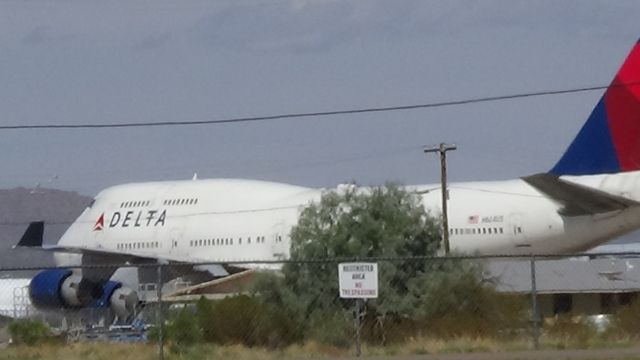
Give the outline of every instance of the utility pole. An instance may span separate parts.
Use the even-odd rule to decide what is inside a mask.
[[[449,234],[447,203],[448,198],[447,181],[446,152],[452,150],[456,150],[457,146],[453,144],[440,143],[438,147],[426,147],[423,149],[424,153],[433,153],[438,152],[440,155],[441,179],[442,205],[442,236],[445,253],[445,255],[449,255],[450,251]]]

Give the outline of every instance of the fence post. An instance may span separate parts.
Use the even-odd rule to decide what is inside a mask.
[[[164,343],[163,324],[164,324],[162,308],[162,264],[158,264],[157,269],[157,280],[156,285],[157,301],[156,316],[158,333],[158,356],[159,360],[164,360],[163,343]]]
[[[355,312],[356,338],[355,340],[356,344],[356,356],[359,357],[361,356],[361,326],[362,328],[361,321],[361,314],[363,306],[363,300],[359,298],[355,300]]]
[[[539,337],[540,333],[539,326],[539,318],[537,302],[536,274],[536,262],[535,255],[532,253],[530,261],[531,283],[531,308],[533,327],[533,346],[535,350],[539,350]]]

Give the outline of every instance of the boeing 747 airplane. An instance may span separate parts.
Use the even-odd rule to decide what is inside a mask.
[[[455,252],[489,254],[559,254],[585,250],[621,235],[640,228],[640,43],[637,43],[578,134],[556,165],[546,172],[507,181],[452,183],[449,190],[449,227],[451,248]],[[323,190],[263,181],[224,179],[207,180],[171,181],[127,184],[112,187],[101,191],[56,244],[45,248],[55,252],[58,265],[134,263],[157,261],[194,264],[194,270],[207,271],[216,277],[228,274],[225,263],[244,260],[276,260],[289,258],[290,234],[303,206],[320,199]],[[35,305],[42,308],[111,307],[120,313],[127,313],[135,296],[134,291],[113,278],[114,269],[102,268],[82,271],[59,269],[43,271],[33,278],[30,284],[30,298]],[[440,216],[440,185],[418,185],[407,188],[422,195],[424,207],[435,216]],[[18,245],[42,248],[43,222],[30,224]],[[197,267],[212,262],[220,266]]]

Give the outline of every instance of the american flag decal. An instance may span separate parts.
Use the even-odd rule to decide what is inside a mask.
[[[473,215],[468,217],[468,223],[471,224],[478,224],[479,222],[479,216],[477,215]]]

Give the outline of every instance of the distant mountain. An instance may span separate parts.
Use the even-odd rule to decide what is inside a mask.
[[[69,226],[80,214],[90,202],[91,198],[72,192],[50,189],[39,189],[16,188],[7,190],[0,190],[0,271],[3,267],[53,266],[52,255],[42,251],[23,249],[12,249],[11,247],[17,243],[31,221],[45,221],[45,243],[55,243]]]

